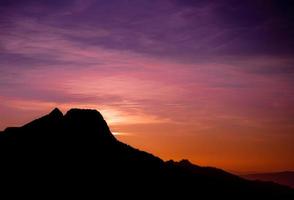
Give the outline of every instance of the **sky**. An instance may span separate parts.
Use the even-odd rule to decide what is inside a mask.
[[[288,0],[150,0],[0,0],[0,131],[9,126],[20,126],[51,111],[54,107],[59,107],[64,113],[72,107],[97,109],[101,112],[118,139],[140,149],[150,152],[166,160],[171,159],[178,160],[184,158],[202,166],[213,166],[236,172],[262,172],[288,170],[294,170],[294,44],[294,1]]]

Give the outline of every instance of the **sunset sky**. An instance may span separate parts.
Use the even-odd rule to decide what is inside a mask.
[[[9,126],[20,126],[51,111],[54,107],[58,107],[64,112],[73,107],[97,109],[102,113],[113,131],[120,140],[140,149],[150,152],[164,159],[190,159],[194,164],[214,166],[236,172],[262,172],[286,170],[294,170],[294,2],[290,0],[144,0],[0,0],[0,131]]]

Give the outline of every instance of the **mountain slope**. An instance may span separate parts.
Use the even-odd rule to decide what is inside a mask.
[[[101,114],[95,110],[72,109],[63,115],[57,108],[50,113],[43,117],[18,128],[8,128],[0,134],[0,156],[3,163],[0,167],[3,175],[0,181],[6,184],[11,183],[15,188],[15,183],[42,191],[49,194],[57,192],[60,187],[63,193],[74,194],[79,191],[97,197],[109,190],[108,195],[112,195],[115,190],[122,197],[134,197],[147,196],[152,197],[160,195],[166,198],[176,197],[185,198],[210,198],[243,199],[261,197],[280,199],[290,199],[294,197],[294,191],[290,188],[271,183],[264,183],[256,181],[249,181],[215,168],[207,168],[196,166],[185,160],[178,162],[170,161],[166,162],[151,154],[141,151],[119,141],[113,136]]]
[[[252,174],[242,175],[242,177],[252,180],[256,180],[269,181],[275,182],[283,185],[287,185],[293,188],[294,188],[294,172],[292,171],[284,171],[284,172],[266,173],[260,173]]]

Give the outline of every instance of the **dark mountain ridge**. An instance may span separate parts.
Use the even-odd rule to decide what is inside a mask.
[[[285,185],[289,186],[293,188],[294,188],[294,171],[284,171],[280,172],[262,173],[258,173],[242,175],[242,177],[252,180],[259,180],[266,181],[270,181]]]
[[[294,199],[294,189],[272,183],[246,180],[216,168],[196,166],[185,159],[179,162],[169,161],[165,162],[156,156],[134,148],[117,140],[112,134],[106,122],[98,111],[85,109],[71,109],[64,115],[57,108],[50,113],[19,128],[8,128],[0,133],[0,155],[2,162],[0,168],[3,173],[0,182],[8,185],[12,184],[15,189],[18,184],[23,188],[33,188],[48,194],[54,194],[60,191],[74,196],[78,192],[100,198],[102,194],[112,195],[118,191],[120,197],[134,197],[138,198],[158,196],[168,198],[175,197],[196,199],[201,198],[210,198],[243,199],[251,198]]]

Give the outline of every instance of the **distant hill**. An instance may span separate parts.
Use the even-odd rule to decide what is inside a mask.
[[[250,181],[216,168],[197,166],[184,159],[180,162],[170,161],[165,162],[159,158],[149,153],[134,148],[117,140],[112,134],[106,122],[97,110],[71,109],[64,116],[58,109],[54,109],[52,112],[21,127],[9,128],[0,133],[0,154],[1,162],[0,169],[1,175],[0,184],[12,189],[12,193],[23,194],[23,192],[33,194],[39,193],[44,197],[51,195],[55,197],[77,198],[77,195],[88,196],[99,199],[108,199],[114,196],[129,199],[155,198],[168,199],[174,198],[185,199],[294,199],[294,190],[288,187],[273,183],[257,181]],[[0,191],[5,191],[3,186]]]
[[[289,186],[293,188],[294,188],[294,171],[286,171],[284,172],[266,173],[260,173],[252,174],[242,175],[242,177],[252,180],[256,180],[269,181],[275,182],[280,184]]]

